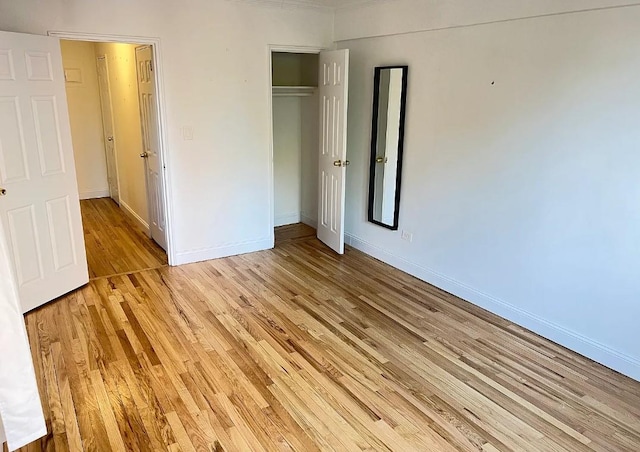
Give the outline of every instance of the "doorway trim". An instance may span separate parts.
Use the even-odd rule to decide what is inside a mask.
[[[167,130],[166,119],[167,115],[164,88],[164,81],[163,58],[160,38],[126,35],[119,35],[58,31],[48,31],[48,36],[55,37],[59,39],[95,42],[126,43],[153,46],[153,58],[157,99],[156,112],[158,119],[158,130],[161,164],[164,170],[162,174],[163,184],[163,201],[165,214],[167,250],[166,250],[169,266],[176,265],[175,247],[173,236],[173,223],[172,188],[170,175],[166,168],[171,168],[169,163]]]
[[[268,70],[268,99],[269,125],[269,202],[270,228],[270,239],[274,248],[275,244],[275,196],[274,153],[274,139],[273,128],[274,124],[273,111],[273,95],[272,91],[273,81],[273,63],[272,54],[277,52],[286,53],[294,53],[317,54],[330,49],[325,47],[305,46],[297,46],[277,45],[271,44],[267,46]]]

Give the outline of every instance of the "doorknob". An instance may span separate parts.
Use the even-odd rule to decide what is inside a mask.
[[[341,160],[337,160],[333,162],[333,165],[337,167],[345,167],[349,165],[350,163],[351,162],[347,160],[343,161]]]
[[[107,136],[107,141],[111,142],[115,141],[114,140],[113,136],[109,136],[108,138]]]
[[[388,159],[385,157],[377,157],[376,159],[376,163],[387,163]]]
[[[0,196],[5,196],[7,192],[6,189],[2,188],[0,188]]]
[[[146,152],[144,152],[140,154],[141,159],[142,158],[146,158],[148,157],[148,153]]]

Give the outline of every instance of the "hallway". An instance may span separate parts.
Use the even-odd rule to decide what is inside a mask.
[[[84,234],[90,278],[92,279],[162,267],[167,265],[167,259],[165,251],[151,239],[147,235],[135,222],[128,218],[115,202],[109,198],[81,200],[81,206]]]

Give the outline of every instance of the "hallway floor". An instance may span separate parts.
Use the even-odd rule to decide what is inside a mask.
[[[84,233],[89,271],[89,275],[91,279],[162,267],[168,263],[165,251],[159,246],[131,219],[124,212],[111,198],[101,198],[81,201],[81,207]]]

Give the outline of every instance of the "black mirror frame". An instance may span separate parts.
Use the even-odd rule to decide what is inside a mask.
[[[368,212],[368,221],[391,230],[398,230],[401,182],[403,158],[404,137],[408,79],[408,66],[381,66],[375,68],[373,108],[372,121],[370,163],[369,195]],[[389,225],[373,219],[374,203],[375,176],[377,149],[378,123],[379,110],[378,106],[380,93],[380,83],[381,71],[387,69],[403,69],[399,132],[398,145],[398,156],[396,180],[396,189],[394,219],[393,225]]]

